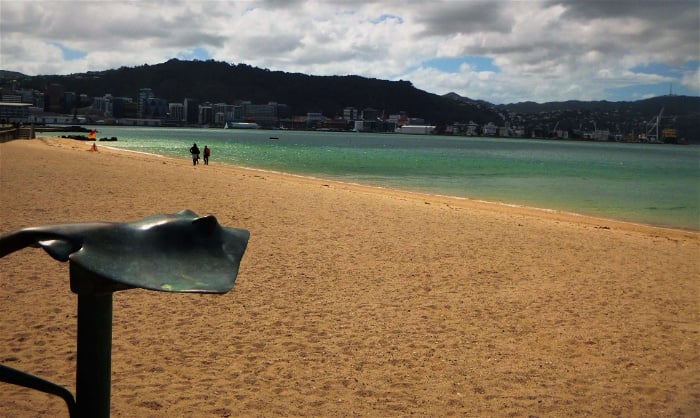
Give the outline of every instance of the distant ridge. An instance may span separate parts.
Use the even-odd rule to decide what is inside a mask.
[[[488,105],[498,109],[505,109],[512,112],[531,114],[535,113],[568,110],[609,111],[622,110],[630,110],[645,113],[657,114],[661,107],[665,107],[668,112],[676,114],[687,114],[700,112],[700,96],[667,95],[632,101],[622,101],[616,102],[603,100],[599,101],[583,101],[573,100],[553,102],[538,103],[531,101],[497,105],[484,101],[476,100],[461,96],[453,92],[444,95],[444,97],[468,103]]]
[[[156,96],[172,102],[181,102],[187,97],[215,103],[234,103],[246,100],[258,105],[275,102],[288,105],[294,115],[304,115],[309,112],[320,112],[330,118],[342,116],[344,107],[353,107],[359,110],[370,108],[387,117],[400,112],[407,112],[408,116],[424,118],[425,122],[443,127],[457,122],[468,123],[525,126],[544,135],[552,128],[574,130],[581,127],[584,122],[595,122],[596,127],[624,132],[635,128],[658,115],[663,107],[665,117],[672,117],[674,124],[690,142],[700,142],[700,97],[669,95],[628,102],[592,101],[571,101],[539,103],[529,101],[498,105],[462,96],[453,92],[441,96],[415,88],[409,81],[390,81],[353,75],[337,76],[316,76],[263,69],[244,64],[232,64],[210,60],[205,61],[172,59],[163,63],[67,75],[50,75],[28,76],[17,72],[0,70],[0,87],[6,88],[11,85],[45,91],[50,84],[59,83],[67,90],[93,98],[108,94],[136,98],[140,88],[151,88]]]
[[[681,132],[688,141],[700,144],[700,97],[695,96],[667,95],[649,98],[636,101],[622,101],[618,102],[604,101],[581,101],[573,100],[558,102],[537,103],[530,101],[509,104],[495,105],[489,103],[460,96],[455,93],[448,93],[445,97],[474,105],[489,106],[506,120],[516,124],[524,116],[543,128],[557,126],[561,129],[574,129],[580,127],[583,121],[591,124],[595,122],[597,126],[606,129],[614,130],[618,129],[624,132],[631,131],[644,121],[651,121],[663,110],[663,116],[667,119],[672,119],[673,126]]]
[[[456,121],[474,121],[481,124],[499,119],[493,110],[481,108],[417,89],[409,81],[388,81],[351,75],[343,76],[315,76],[262,69],[243,64],[230,64],[211,60],[205,61],[184,61],[172,59],[165,63],[79,74],[26,76],[13,73],[9,76],[20,82],[24,88],[30,87],[42,91],[52,83],[62,84],[66,90],[94,97],[109,93],[115,96],[137,97],[140,88],[151,88],[156,96],[172,102],[180,102],[186,98],[195,98],[203,101],[233,103],[237,101],[250,101],[255,104],[267,103],[272,101],[289,105],[295,115],[310,112],[320,112],[329,117],[341,116],[344,107],[354,107],[359,110],[371,108],[387,115],[405,111],[412,117],[421,117],[434,124],[450,124]]]
[[[0,79],[15,79],[19,78],[28,77],[28,76],[18,72],[4,70],[0,70]]]

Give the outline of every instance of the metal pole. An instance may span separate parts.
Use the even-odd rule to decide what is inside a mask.
[[[24,229],[0,237],[0,257],[31,245],[43,247],[56,261],[70,261],[70,290],[78,296],[76,391],[75,402],[67,389],[0,364],[0,381],[24,386],[60,396],[67,402],[71,418],[110,418],[112,322],[112,293],[133,288],[180,292],[227,293],[233,286],[241,259],[248,243],[249,231],[241,229],[222,228],[214,216],[198,217],[194,212],[185,210],[175,214],[150,217],[131,224],[96,223],[56,225]],[[152,260],[159,260],[155,265],[167,265],[167,268],[155,269],[147,268],[135,277],[124,277],[134,274],[133,265],[150,264]],[[126,256],[114,263],[110,256],[115,251],[125,251],[137,261],[128,261]],[[194,281],[193,277],[199,276],[199,264],[216,266]],[[188,241],[186,245],[173,246],[170,242],[175,235],[179,244]],[[191,246],[189,237],[195,237],[198,247]],[[191,262],[190,255],[198,256],[197,264]],[[163,223],[171,224],[163,230]],[[163,276],[169,278],[164,284]]]
[[[108,418],[110,414],[111,364],[112,322],[112,292],[93,294],[78,294],[77,364],[76,381],[76,401],[77,417],[82,418]]]

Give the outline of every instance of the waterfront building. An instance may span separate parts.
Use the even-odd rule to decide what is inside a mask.
[[[347,121],[353,121],[359,119],[359,113],[357,109],[353,107],[347,107],[343,109],[343,118]]]
[[[478,130],[479,126],[475,122],[470,120],[468,124],[466,126],[466,135],[471,136],[477,136],[478,134]]]
[[[316,127],[323,122],[324,122],[325,118],[322,113],[316,112],[308,112],[306,116],[306,123],[308,128],[312,128]]]
[[[190,124],[196,124],[198,120],[199,116],[199,111],[198,107],[199,105],[199,101],[195,99],[189,98],[185,98],[183,102],[183,122]]]
[[[397,114],[393,114],[389,116],[387,120],[392,123],[396,125],[398,127],[405,125],[410,124],[409,121],[408,115],[407,113],[402,111]]]
[[[219,126],[223,126],[226,121],[226,115],[228,104],[220,102],[212,105],[213,113],[213,120],[215,125]]]
[[[6,103],[22,103],[22,97],[21,95],[13,94],[3,94],[1,98],[0,99],[1,102]]]
[[[25,122],[29,114],[29,108],[32,105],[28,103],[6,102],[2,101],[4,102],[0,102],[0,122],[4,124],[5,123],[20,123]]]
[[[184,118],[184,108],[183,103],[174,102],[168,104],[168,119],[171,121],[181,122]]]
[[[228,122],[254,122],[263,127],[276,127],[279,121],[278,114],[278,104],[273,102],[266,104],[252,104],[249,102],[242,102],[241,104],[235,105],[231,116],[226,118]]]
[[[159,118],[163,119],[167,117],[168,112],[169,108],[166,100],[161,98],[151,97],[153,98],[146,99],[144,103],[144,107],[142,109],[142,113],[141,117],[148,118]]]
[[[490,122],[483,126],[482,131],[483,136],[496,136],[498,132],[498,127],[492,122]]]
[[[425,119],[423,118],[415,117],[411,117],[406,119],[406,123],[404,124],[411,125],[426,125]]]
[[[113,97],[111,101],[112,103],[112,117],[117,118],[128,117],[126,116],[132,113],[133,103],[133,99],[129,97]]]
[[[56,83],[49,85],[45,92],[45,105],[44,110],[48,112],[57,113],[64,113],[64,89],[62,85]]]
[[[148,113],[148,100],[154,97],[152,89],[148,88],[141,88],[139,91],[137,103],[138,107],[138,113],[139,117],[146,117]]]
[[[379,119],[378,118],[380,114],[379,111],[373,108],[364,108],[362,112],[361,119],[367,121]]]
[[[198,123],[201,125],[208,125],[214,123],[214,115],[212,106],[208,104],[204,104],[199,106],[198,119]]]
[[[78,110],[76,108],[78,104],[78,100],[77,96],[75,92],[64,92],[64,97],[63,104],[64,108],[63,112],[68,113],[73,113]]]
[[[93,97],[91,106],[93,110],[102,115],[108,117],[112,115],[112,98],[111,94],[106,94],[101,97]]]

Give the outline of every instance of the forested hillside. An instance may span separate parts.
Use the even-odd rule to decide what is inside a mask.
[[[344,107],[371,108],[387,115],[404,111],[412,117],[422,117],[429,123],[442,124],[472,120],[478,123],[497,122],[499,118],[492,110],[453,100],[417,89],[409,81],[390,81],[354,76],[315,76],[262,69],[243,64],[231,64],[214,61],[182,61],[174,59],[161,64],[61,76],[57,75],[23,76],[19,80],[24,88],[33,88],[43,91],[49,84],[56,83],[63,85],[66,90],[94,97],[109,93],[115,96],[137,97],[140,88],[151,88],[156,96],[172,102],[180,102],[185,98],[193,98],[203,101],[233,103],[244,100],[257,104],[276,102],[288,105],[294,114],[304,114],[308,112],[320,112],[329,117],[341,115]]]
[[[573,101],[541,103],[529,102],[495,105],[484,100],[475,100],[452,93],[441,96],[415,88],[409,81],[389,81],[352,75],[340,76],[318,76],[261,69],[244,64],[232,64],[214,61],[184,61],[173,59],[165,63],[78,74],[29,76],[14,72],[0,70],[0,86],[3,90],[10,86],[43,92],[53,83],[61,84],[65,90],[85,95],[90,98],[108,95],[136,98],[141,88],[150,88],[155,96],[171,102],[182,102],[186,97],[204,102],[233,104],[245,100],[258,105],[273,102],[287,105],[293,115],[304,115],[309,112],[318,112],[330,118],[341,116],[345,107],[353,107],[361,111],[368,108],[375,109],[380,116],[405,112],[411,117],[423,118],[426,123],[443,126],[458,122],[466,123],[472,121],[482,125],[491,122],[498,126],[522,127],[528,135],[547,136],[555,129],[569,131],[576,137],[575,131],[601,129],[624,135],[641,133],[663,112],[660,119],[664,126],[676,128],[683,137],[691,142],[700,142],[700,97],[669,95],[631,102],[589,101]]]

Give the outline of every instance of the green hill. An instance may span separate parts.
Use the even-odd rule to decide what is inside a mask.
[[[639,132],[664,109],[664,124],[675,127],[682,136],[692,142],[700,142],[700,97],[676,96],[671,95],[630,102],[588,101],[571,101],[542,103],[526,102],[498,105],[481,100],[475,100],[452,93],[441,96],[415,88],[409,81],[390,81],[351,75],[345,76],[316,76],[263,69],[243,64],[232,64],[214,61],[184,61],[173,59],[165,63],[67,75],[49,75],[29,76],[14,72],[0,70],[0,86],[5,90],[11,87],[44,91],[53,83],[61,84],[65,90],[95,98],[106,94],[136,98],[141,88],[150,88],[156,97],[163,98],[170,102],[181,102],[188,97],[204,102],[233,104],[240,101],[249,101],[255,104],[274,102],[288,105],[293,115],[303,115],[309,112],[319,112],[330,118],[342,115],[344,107],[353,107],[360,110],[371,108],[385,115],[407,112],[408,116],[423,118],[426,123],[441,125],[473,121],[480,125],[490,122],[500,126],[506,124],[524,127],[526,131],[545,136],[554,128],[574,131],[593,127],[623,134]]]
[[[140,88],[151,88],[154,94],[171,102],[180,102],[186,98],[193,98],[214,103],[221,102],[233,104],[237,101],[249,101],[255,104],[274,102],[289,105],[293,114],[305,114],[309,112],[320,112],[329,117],[341,116],[343,108],[354,107],[359,110],[373,108],[388,115],[404,111],[411,117],[421,117],[432,124],[450,124],[456,121],[474,121],[481,124],[498,120],[498,116],[490,109],[485,109],[417,89],[409,81],[389,81],[357,76],[314,76],[261,69],[244,64],[237,65],[214,61],[184,61],[173,59],[164,63],[96,72],[66,75],[14,76],[26,88],[32,88],[43,91],[51,84],[56,83],[63,85],[65,90],[94,97],[109,93],[115,96],[137,97]]]

